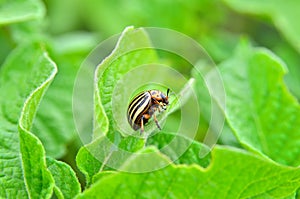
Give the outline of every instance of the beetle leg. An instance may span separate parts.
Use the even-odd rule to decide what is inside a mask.
[[[143,117],[145,119],[150,119],[151,116],[148,114],[144,114]]]
[[[160,126],[156,117],[156,114],[154,112],[154,120],[156,124],[160,131],[161,130],[162,130]]]
[[[143,118],[144,120],[144,114],[141,119],[141,126],[140,135],[142,135],[144,131],[144,123]]]
[[[141,119],[141,129],[140,134],[142,135],[144,131],[144,121],[142,120],[146,119],[150,119],[148,118],[152,117],[148,114],[144,114]]]
[[[155,104],[161,105],[161,103],[154,98],[152,98]]]

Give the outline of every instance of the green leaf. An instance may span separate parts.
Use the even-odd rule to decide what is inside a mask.
[[[144,141],[140,139],[133,137],[128,137],[122,140],[117,147],[106,138],[105,137],[101,137],[89,144],[84,147],[82,147],[78,153],[76,160],[79,169],[85,174],[88,186],[89,186],[92,181],[94,177],[99,171],[112,170],[119,169],[127,160],[133,153],[127,153],[122,150],[124,149],[128,152],[136,152],[144,146]],[[208,148],[201,144],[188,138],[183,137],[183,136],[170,133],[165,133],[161,132],[147,139],[147,146],[156,145],[162,152],[170,157],[172,161],[178,164],[198,164],[205,167],[209,164],[210,160],[210,156],[208,152]],[[201,154],[206,154],[203,158]],[[178,154],[178,152],[182,152],[182,154]],[[108,167],[112,165],[115,167]]]
[[[96,72],[95,101],[95,109],[94,119],[95,123],[94,132],[94,141],[80,150],[76,159],[79,169],[86,175],[87,185],[89,185],[94,174],[101,170],[103,170],[107,167],[113,167],[112,169],[118,168],[131,154],[130,152],[132,152],[143,147],[144,145],[144,140],[140,138],[130,137],[124,138],[115,130],[116,124],[113,117],[112,106],[112,94],[116,86],[117,81],[126,73],[131,70],[140,65],[150,63],[156,60],[156,53],[151,49],[132,51],[141,48],[150,48],[150,43],[148,37],[142,29],[134,29],[131,27],[125,29],[118,41],[117,45],[111,54],[103,60],[101,64],[97,67]],[[115,141],[111,142],[107,137],[102,136],[110,132],[110,138]],[[122,92],[126,92],[126,87],[124,87]],[[111,161],[114,166],[109,166]],[[124,99],[123,95],[119,96]],[[126,153],[127,150],[130,153]],[[127,122],[127,120],[122,122]]]
[[[103,151],[105,152],[106,150],[101,150],[102,146],[102,138],[100,137],[92,143],[83,147],[81,147],[77,154],[76,159],[77,166],[81,172],[85,175],[86,184],[87,188],[90,184],[94,175],[99,172],[102,165],[102,162],[99,160],[97,158],[93,153],[94,152],[99,152],[96,150],[100,148],[100,153],[101,155]],[[106,149],[104,147],[106,146],[103,146],[104,149]]]
[[[196,165],[187,166],[171,164],[165,168],[147,173],[142,173],[136,174],[123,172],[107,174],[103,176],[90,188],[84,191],[78,198],[151,198],[226,198],[290,198],[296,191],[300,184],[300,170],[295,168],[280,166],[271,161],[243,151],[232,148],[218,146],[212,150],[212,160],[211,164],[208,168],[204,169]],[[138,167],[139,165],[154,164],[168,161],[164,156],[155,150],[150,148],[142,151],[140,155],[136,155],[125,167]],[[146,152],[154,152],[153,161],[147,162],[141,157]]]
[[[51,158],[47,158],[47,162],[48,168],[52,174],[55,182],[55,186],[54,189],[57,197],[60,198],[73,198],[78,194],[82,191],[81,190],[80,184],[76,176],[76,175],[72,169],[69,165],[63,162],[61,162]]]
[[[0,75],[0,92],[6,95],[0,98],[0,130],[1,134],[0,141],[0,172],[0,197],[14,198],[27,197],[34,198],[39,197],[48,198],[51,196],[54,183],[51,173],[47,170],[44,149],[40,141],[30,131],[33,119],[38,105],[45,91],[52,80],[56,72],[56,66],[48,56],[43,47],[39,44],[32,44],[19,47],[13,51],[1,68]]]
[[[235,0],[224,0],[229,6],[239,12],[258,15],[266,16],[270,18],[273,22],[275,26],[279,29],[290,43],[292,45],[300,52],[300,40],[299,36],[300,32],[300,24],[295,19],[299,18],[300,14],[298,9],[300,5],[300,1],[287,1],[289,2],[281,1],[277,1],[275,2],[271,0],[264,1],[256,0],[249,1]]]
[[[45,8],[43,4],[40,0],[17,0],[13,1],[9,0],[4,0],[0,2],[0,25],[13,23],[25,21],[41,18],[44,16],[45,12]]]
[[[157,147],[160,151],[162,153],[169,157],[174,163],[179,164],[197,164],[203,167],[208,167],[210,160],[209,148],[202,144],[198,142],[179,134],[161,132],[155,135],[148,138],[147,142],[147,146],[151,146],[153,145]],[[203,153],[204,157],[201,156]]]
[[[54,187],[54,181],[50,171],[46,168],[45,153],[44,149],[42,144],[38,138],[25,129],[22,129],[22,127],[19,127],[21,160],[23,176],[14,176],[12,177],[17,178],[13,180],[23,180],[24,184],[25,184],[27,193],[29,198],[38,198],[36,197],[50,198]],[[25,191],[24,187],[18,185],[13,188],[18,191]],[[8,185],[8,182],[3,182]],[[24,179],[21,178],[24,177]]]
[[[215,83],[211,78],[211,73],[217,72],[213,68],[212,70],[208,70],[205,76],[200,75],[199,73],[192,69],[192,75],[196,80],[194,85],[194,89],[198,97],[198,103],[200,107],[201,113],[201,119],[199,123],[203,120],[207,122],[209,126],[206,130],[205,134],[208,138],[217,140],[221,143],[225,145],[235,146],[240,147],[239,143],[235,137],[227,122],[225,120],[223,125],[221,122],[225,117],[224,112],[221,107],[216,100],[215,95],[212,95],[213,90],[208,90],[208,86],[207,83],[213,84]],[[205,68],[205,65],[200,66]],[[205,82],[205,80],[208,81],[209,82]]]
[[[283,164],[297,166],[300,164],[299,156],[300,152],[298,149],[300,142],[300,130],[297,125],[300,124],[300,107],[297,101],[289,92],[283,81],[283,77],[286,72],[285,66],[281,60],[268,50],[264,49],[253,49],[247,45],[243,44],[238,48],[235,56],[221,65],[220,68],[223,79],[227,97],[226,100],[226,116],[229,123],[241,144],[250,149],[265,154],[274,160]]]
[[[162,91],[163,85],[173,84],[173,80],[178,82],[172,89],[175,92],[183,88],[185,83],[187,84],[186,80],[184,81],[178,77],[178,73],[175,73],[167,67],[163,66],[159,61],[155,50],[152,48],[151,43],[145,30],[141,28],[135,29],[133,27],[129,27],[124,30],[119,39],[113,52],[107,57],[97,66],[96,73],[95,98],[95,117],[94,138],[97,138],[99,135],[109,133],[110,139],[114,134],[114,130],[118,130],[123,136],[134,133],[128,123],[126,114],[129,101],[139,91],[143,91],[151,89],[158,89]],[[154,127],[154,123],[151,124],[147,123],[149,128]]]
[[[94,175],[101,171],[108,170],[114,170],[118,168],[133,154],[129,152],[134,152],[138,150],[144,146],[144,140],[130,136],[121,140],[118,146],[114,145],[106,136],[102,136],[90,143],[91,144],[86,145],[80,149],[77,155],[76,159],[77,165],[80,170],[84,174],[86,178],[87,186],[89,186],[92,181]],[[124,148],[127,151],[123,151]]]
[[[143,29],[135,29],[132,27],[127,27],[123,32],[115,48],[112,53],[101,62],[98,66],[96,70],[96,74],[95,101],[95,119],[96,123],[94,135],[95,138],[102,134],[107,134],[109,127],[115,127],[116,125],[113,117],[112,104],[112,95],[118,81],[124,75],[131,70],[135,68],[144,64],[148,64],[157,61],[156,55],[154,51],[148,48],[152,46],[151,45],[149,39]],[[123,93],[129,92],[127,87],[125,87],[129,85],[124,85],[123,89]],[[127,99],[124,95],[119,94],[122,99]]]
[[[287,43],[280,38],[269,38],[272,37],[270,34],[265,34],[265,32],[261,31],[262,42],[267,43],[275,53],[279,55],[286,63],[289,70],[289,72],[285,77],[287,84],[293,93],[300,99],[300,77],[299,79],[300,73],[299,65],[300,41],[299,37],[300,31],[300,26],[298,22],[294,19],[299,17],[300,15],[298,11],[300,4],[298,1],[291,1],[287,2],[279,1],[274,2],[269,0],[267,1],[251,1],[229,0],[224,1],[232,8],[239,12],[259,16],[266,16],[272,20],[274,25],[278,28],[286,38],[291,46],[288,46]],[[254,30],[258,33],[260,31]],[[293,45],[294,49],[291,47]]]

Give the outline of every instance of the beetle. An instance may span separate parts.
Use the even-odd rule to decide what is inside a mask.
[[[166,109],[169,104],[168,97],[170,89],[167,89],[167,95],[166,95],[162,92],[158,90],[149,90],[142,92],[133,98],[133,99],[130,103],[127,110],[127,118],[130,125],[135,131],[141,128],[140,133],[141,135],[144,131],[144,126],[152,116],[158,128],[161,130],[161,128],[156,117],[156,113],[157,111],[161,112],[162,110],[166,110]]]

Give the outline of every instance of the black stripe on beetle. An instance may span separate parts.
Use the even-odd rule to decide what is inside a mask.
[[[156,112],[158,111],[165,110],[169,103],[168,98],[169,93],[170,89],[167,89],[167,95],[166,95],[162,92],[158,90],[151,90],[145,91],[139,94],[135,97],[133,99],[130,103],[127,110],[127,118],[130,125],[134,130],[136,130],[140,129],[141,135],[144,131],[144,126],[153,115],[153,117],[155,122],[158,128],[161,129],[161,128],[156,117]]]

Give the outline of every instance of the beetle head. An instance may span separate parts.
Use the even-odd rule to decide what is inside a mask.
[[[169,95],[168,97],[170,89],[167,89],[167,95],[163,94],[165,93],[160,92],[161,100],[163,108],[164,107],[166,107],[169,103],[168,99]]]
[[[151,92],[150,93],[152,98],[162,106],[164,107],[168,105],[169,103],[168,99],[169,89],[167,91],[167,95],[166,95],[162,92],[158,90],[151,90]]]

